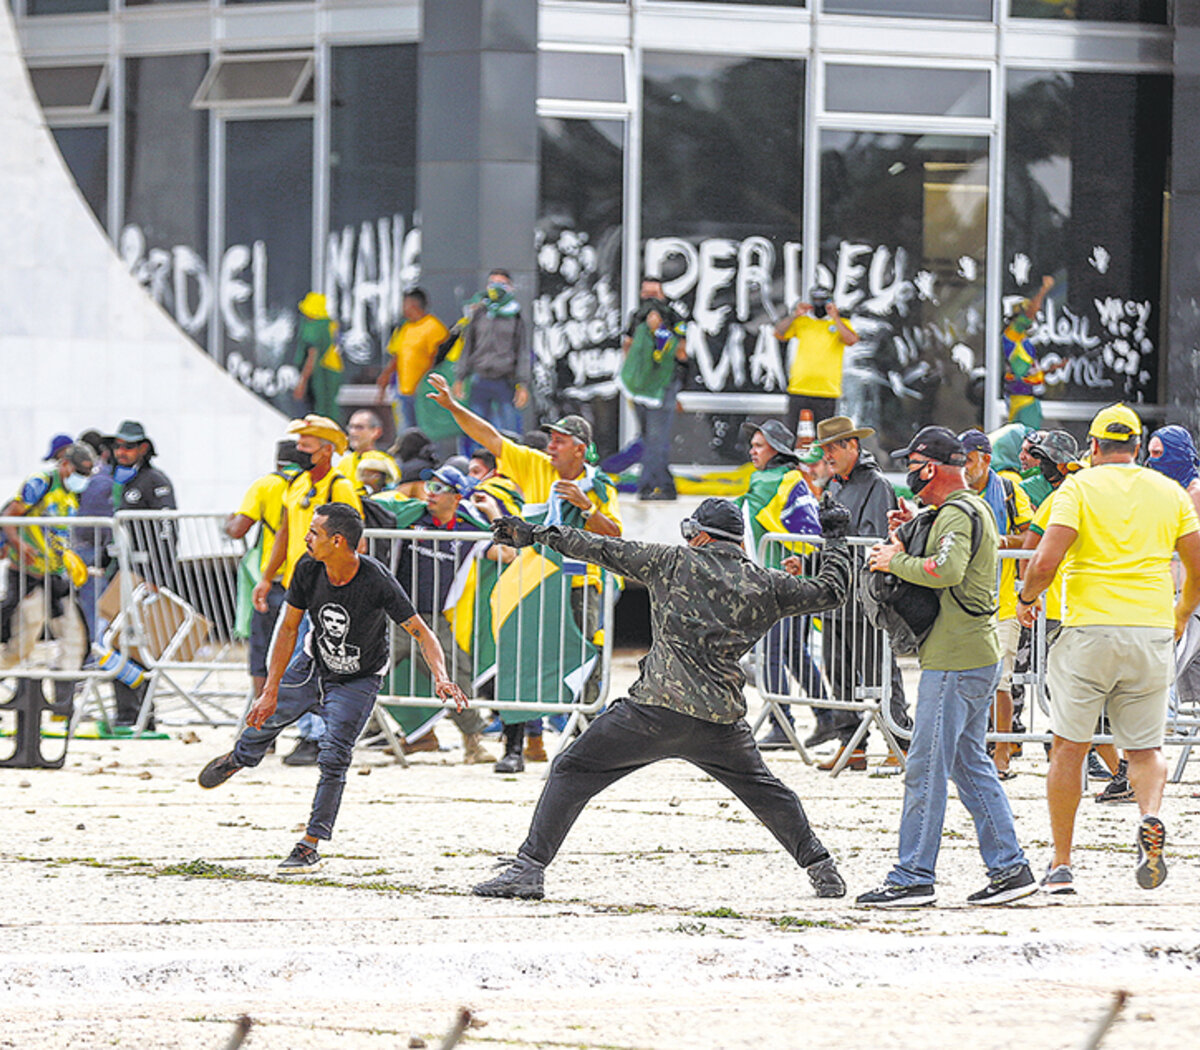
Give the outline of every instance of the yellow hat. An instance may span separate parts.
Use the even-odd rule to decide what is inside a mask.
[[[364,470],[377,472],[385,475],[391,484],[396,484],[399,479],[399,472],[395,462],[392,457],[382,452],[373,450],[363,454],[357,463],[356,472],[359,476],[356,480],[361,480],[361,474]]]
[[[348,438],[336,422],[326,417],[310,414],[300,419],[293,419],[288,425],[286,432],[293,435],[304,436],[313,436],[333,444],[336,452],[340,454],[344,453],[348,446]]]
[[[299,312],[311,319],[329,319],[326,296],[310,291],[298,305]]]
[[[1088,432],[1090,437],[1103,440],[1125,441],[1142,434],[1141,420],[1133,410],[1123,403],[1118,402],[1103,409],[1093,418]]]

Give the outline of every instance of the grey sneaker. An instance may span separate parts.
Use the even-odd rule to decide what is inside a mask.
[[[840,898],[846,896],[847,888],[837,869],[833,858],[829,856],[824,859],[811,864],[805,869],[816,893],[817,898]]]
[[[1073,872],[1071,866],[1065,864],[1057,866],[1048,865],[1046,873],[1039,884],[1043,892],[1054,895],[1072,895],[1076,893],[1073,884]]]
[[[1136,868],[1137,883],[1144,889],[1153,889],[1160,885],[1167,876],[1167,868],[1163,855],[1165,844],[1165,827],[1157,817],[1147,816],[1141,820],[1137,834],[1138,862]]]
[[[1028,865],[1024,864],[1019,867],[1004,874],[992,878],[986,887],[968,896],[967,900],[968,904],[984,906],[1006,904],[1031,895],[1037,891],[1038,885]]]
[[[278,874],[285,875],[307,874],[321,869],[323,862],[316,849],[304,841],[296,843],[290,854],[278,864],[276,870]]]
[[[201,787],[208,789],[215,788],[227,780],[243,767],[234,760],[232,751],[212,760],[203,768],[198,776],[198,782]]]
[[[495,877],[474,886],[472,892],[475,896],[540,900],[544,898],[544,867],[526,858],[518,857],[516,861]]]

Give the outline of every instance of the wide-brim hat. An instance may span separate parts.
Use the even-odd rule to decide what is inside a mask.
[[[360,475],[362,471],[374,471],[385,475],[391,484],[396,484],[399,479],[399,470],[392,457],[383,452],[373,450],[365,453],[360,457],[356,465],[356,474]]]
[[[835,416],[818,422],[816,444],[822,445],[836,441],[856,438],[860,440],[875,435],[875,430],[870,427],[856,427],[853,420],[849,417],[843,416]]]
[[[147,457],[156,455],[153,442],[147,435],[143,426],[139,421],[125,420],[120,425],[115,433],[105,438],[110,443],[120,441],[132,445],[145,442],[148,446]]]
[[[791,430],[781,421],[774,419],[768,419],[759,423],[747,422],[743,423],[740,429],[741,434],[747,441],[751,440],[756,432],[761,432],[768,445],[778,453],[793,457],[797,455],[795,448],[795,437]]]
[[[298,303],[298,308],[301,314],[310,319],[329,319],[326,295],[310,292]]]
[[[348,446],[348,439],[346,434],[336,422],[329,418],[313,414],[309,414],[300,419],[293,419],[288,425],[286,433],[301,436],[313,436],[331,443],[338,454],[344,453]]]

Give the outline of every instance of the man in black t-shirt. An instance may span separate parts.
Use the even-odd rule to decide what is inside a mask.
[[[305,836],[276,870],[281,874],[308,873],[321,867],[317,841],[331,837],[354,744],[371,712],[389,660],[386,620],[390,618],[415,639],[433,676],[438,697],[453,700],[460,711],[468,703],[464,694],[448,677],[442,646],[390,572],[373,558],[355,553],[365,525],[357,510],[345,504],[325,504],[316,511],[305,539],[308,553],[296,563],[270,657],[266,684],[247,715],[247,727],[237,740],[232,751],[209,762],[198,776],[200,786],[213,789],[242,768],[256,766],[282,729],[318,707],[327,727],[318,747],[320,775]],[[306,611],[312,624],[301,651],[292,658],[300,623]]]

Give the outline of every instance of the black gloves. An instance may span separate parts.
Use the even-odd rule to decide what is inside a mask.
[[[503,516],[492,522],[491,527],[494,542],[518,548],[529,546],[534,543],[534,536],[535,526],[516,516]]]
[[[827,491],[823,496],[818,509],[818,515],[823,537],[828,540],[837,540],[844,539],[849,533],[851,520],[849,511],[844,505],[834,500]]]

